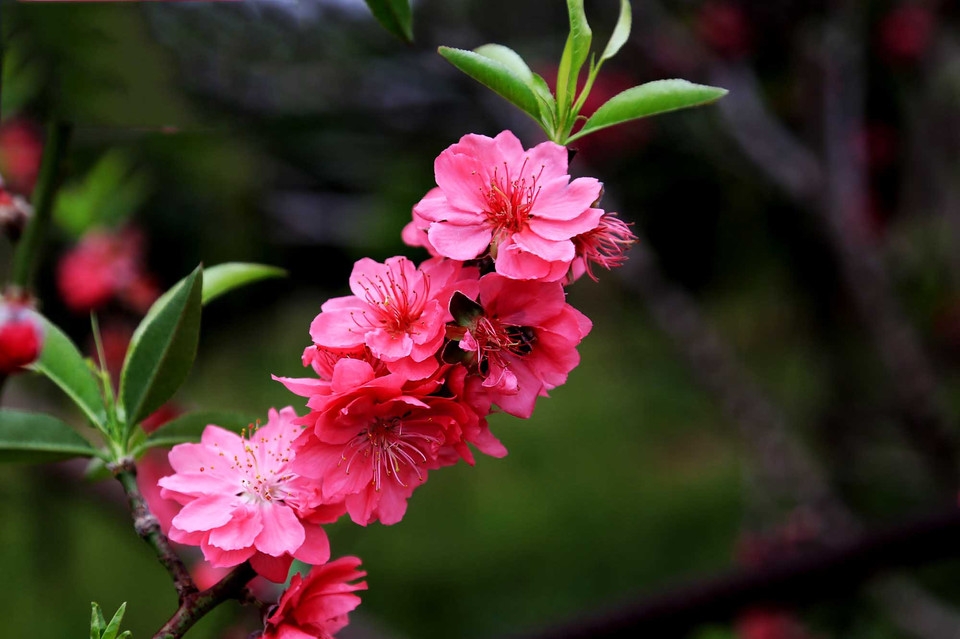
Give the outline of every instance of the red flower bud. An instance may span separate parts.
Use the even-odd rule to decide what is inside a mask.
[[[43,327],[37,315],[24,304],[17,302],[0,302],[0,374],[9,374],[21,372],[23,368],[36,360],[40,353],[43,342]]]

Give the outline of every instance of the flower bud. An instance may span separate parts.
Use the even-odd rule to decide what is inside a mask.
[[[21,372],[24,367],[34,362],[41,352],[43,341],[43,327],[36,313],[25,304],[8,300],[0,302],[0,374],[9,374]]]

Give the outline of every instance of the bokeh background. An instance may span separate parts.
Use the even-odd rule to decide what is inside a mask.
[[[594,320],[594,330],[581,346],[582,363],[528,421],[494,415],[491,424],[510,456],[441,470],[417,491],[401,524],[360,528],[346,520],[330,527],[334,555],[359,554],[371,585],[343,638],[472,639],[537,631],[594,610],[732,569],[757,570],[798,549],[831,547],[861,530],[956,506],[960,374],[960,10],[949,2],[634,1],[634,35],[602,73],[586,112],[621,90],[655,78],[682,77],[732,90],[718,105],[637,122],[594,135],[580,143],[571,170],[605,182],[604,206],[632,222],[640,240],[626,268],[570,287],[569,300]],[[97,302],[100,325],[119,354],[153,293],[174,283],[199,262],[256,261],[282,266],[291,276],[232,294],[206,309],[198,363],[170,410],[204,408],[264,416],[270,406],[303,405],[269,375],[299,376],[309,323],[325,299],[343,294],[354,259],[425,256],[399,240],[412,206],[433,184],[432,159],[465,133],[516,132],[528,147],[544,139],[532,121],[446,63],[435,47],[506,43],[546,76],[554,72],[566,34],[565,4],[559,1],[423,0],[414,3],[415,42],[402,44],[377,25],[361,0],[243,0],[229,3],[2,3],[4,50],[0,170],[11,187],[28,193],[43,142],[43,123],[54,114],[76,125],[40,290],[43,311],[89,350],[92,338],[79,283],[64,288],[64,259],[95,234],[102,246],[92,261],[122,252],[137,285]],[[166,575],[131,528],[118,485],[85,480],[83,463],[45,467],[0,466],[0,613],[6,635],[56,639],[85,634],[90,600],[110,611],[128,601],[127,626],[137,638],[151,636],[176,606]],[[955,638],[960,628],[960,563],[945,559],[800,608],[748,607],[729,621],[697,628],[700,639]],[[8,383],[2,401],[80,421],[49,383],[25,374]],[[258,626],[251,613],[228,603],[188,636],[244,637]],[[586,9],[601,47],[617,16],[615,0],[590,0]],[[11,244],[0,239],[0,269],[8,269]],[[80,283],[96,277],[73,266]]]

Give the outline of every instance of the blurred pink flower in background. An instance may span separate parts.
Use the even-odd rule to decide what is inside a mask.
[[[696,31],[702,41],[717,54],[724,58],[733,59],[744,57],[750,53],[752,48],[752,35],[750,23],[741,6],[733,2],[717,1],[709,1],[704,3],[697,14],[695,23]]]
[[[799,620],[791,613],[782,610],[762,609],[751,609],[741,614],[735,624],[737,636],[741,639],[812,639],[812,635],[809,634]]]
[[[144,237],[138,230],[128,228],[121,231],[94,230],[84,235],[80,242],[62,257],[57,268],[57,284],[60,295],[68,308],[77,313],[86,313],[100,308],[115,299],[134,311],[142,314],[146,312],[159,295],[159,289],[155,281],[145,270],[143,263],[143,251]]]
[[[889,62],[897,64],[910,64],[918,62],[926,52],[931,42],[935,25],[933,13],[926,7],[919,4],[904,4],[893,9],[883,17],[879,26],[879,42],[881,53]]]
[[[16,193],[29,196],[32,192],[38,175],[43,150],[40,132],[35,124],[24,119],[14,118],[0,125],[0,172],[7,188]]]

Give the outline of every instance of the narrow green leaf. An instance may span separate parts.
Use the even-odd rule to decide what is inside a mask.
[[[91,616],[90,639],[100,639],[102,631],[106,624],[99,606],[96,602],[91,602]]]
[[[478,54],[500,63],[507,68],[527,85],[530,86],[533,81],[533,73],[520,55],[508,47],[502,45],[490,43],[476,48],[474,52]]]
[[[413,39],[411,7],[408,0],[365,0],[371,12],[384,28],[399,38],[411,43]]]
[[[197,411],[182,415],[172,420],[151,433],[139,447],[138,452],[154,447],[167,447],[182,443],[199,441],[203,431],[207,425],[213,424],[234,432],[239,432],[254,422],[246,416],[237,413],[210,411]]]
[[[120,607],[107,626],[102,635],[102,639],[116,639],[119,632],[119,628],[126,609],[126,601]]]
[[[46,376],[65,392],[95,426],[104,431],[107,423],[106,410],[99,386],[88,364],[72,341],[55,325],[44,317],[40,316],[44,326],[44,346],[39,358],[30,368]]]
[[[515,74],[510,68],[499,61],[475,52],[441,46],[438,50],[441,55],[456,67],[509,101],[539,122],[540,107],[532,89],[525,83],[524,79]]]
[[[573,103],[581,68],[588,58],[592,39],[592,32],[585,15],[583,0],[567,0],[570,30],[562,55],[558,71],[557,86],[557,102],[562,118],[566,118],[570,107]]]
[[[205,305],[214,299],[232,290],[264,279],[284,277],[288,275],[286,271],[277,267],[251,263],[226,263],[203,269],[202,304]]]
[[[505,46],[497,44],[486,44],[473,50],[474,52],[502,64],[527,86],[533,93],[539,104],[539,120],[544,128],[552,128],[556,119],[556,104],[548,85],[542,77],[532,72],[521,56],[511,49]],[[551,131],[547,131],[549,136]]]
[[[624,91],[612,98],[600,107],[596,111],[585,123],[579,132],[569,138],[570,142],[601,129],[631,120],[685,108],[707,104],[721,98],[728,92],[724,89],[691,83],[685,80],[671,79],[650,82]]]
[[[94,447],[67,424],[56,418],[45,414],[24,412],[4,409],[0,411],[0,462],[21,462],[40,463],[78,457],[89,457],[99,454]]]
[[[621,5],[619,17],[614,29],[601,57],[599,61],[600,64],[616,55],[628,39],[631,29],[632,15],[631,6],[628,0],[621,0]]]
[[[541,102],[550,106],[548,112],[555,117],[556,105],[553,95],[547,83],[543,77],[536,73],[533,72],[532,87],[536,95]]]
[[[155,303],[133,335],[121,375],[120,398],[126,420],[128,436],[133,427],[168,400],[186,379],[195,358],[199,338],[203,281],[203,268],[199,267]]]

